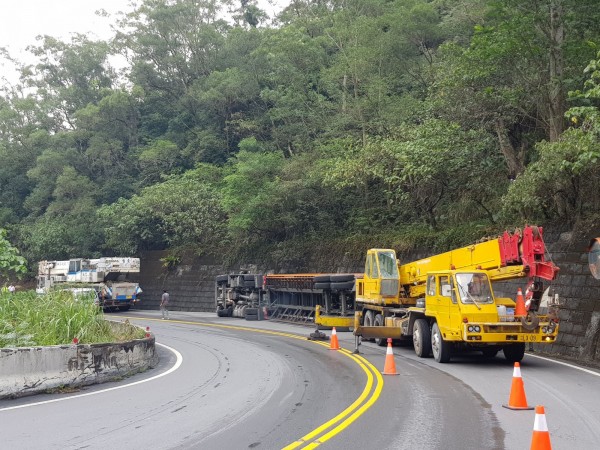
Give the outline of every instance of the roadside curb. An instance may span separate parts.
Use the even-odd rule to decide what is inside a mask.
[[[50,390],[65,387],[79,387],[106,382],[136,374],[157,366],[158,356],[155,349],[155,336],[149,332],[146,338],[119,343],[83,344],[76,344],[40,347],[0,348],[0,399],[14,398],[46,392]]]

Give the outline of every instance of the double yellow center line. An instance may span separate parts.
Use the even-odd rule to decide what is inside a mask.
[[[371,363],[361,356],[340,348],[339,353],[354,361],[366,373],[367,381],[361,394],[352,404],[339,414],[295,441],[282,449],[284,450],[301,449],[313,449],[329,440],[341,432],[361,416],[376,402],[380,395],[384,384],[382,375]],[[279,336],[306,341],[306,337],[294,334],[248,327],[189,321],[170,320],[169,323],[176,323],[246,331]],[[328,348],[328,343],[317,341],[308,341],[310,342]],[[141,319],[137,317],[129,317],[133,320],[155,320],[150,318]]]
[[[383,378],[381,374],[372,364],[362,357],[354,354],[347,350],[341,349],[341,353],[350,358],[360,366],[367,376],[367,382],[360,396],[347,408],[339,414],[327,422],[321,425],[299,439],[285,447],[283,450],[288,450],[300,448],[305,449],[313,449],[337,435],[367,411],[370,406],[374,404],[379,397],[383,386]],[[320,345],[327,346],[326,344],[320,343]]]

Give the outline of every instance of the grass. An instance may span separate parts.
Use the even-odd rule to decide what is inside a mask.
[[[105,318],[101,308],[94,304],[92,299],[81,298],[75,299],[70,292],[60,291],[51,292],[45,295],[38,295],[33,291],[0,294],[0,347],[19,347],[42,346],[71,344],[76,337],[81,344],[120,342],[143,338],[145,334],[144,330],[133,327],[113,327]]]

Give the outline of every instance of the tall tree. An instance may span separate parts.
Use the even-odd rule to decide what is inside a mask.
[[[72,39],[70,44],[49,36],[43,36],[42,45],[29,48],[33,55],[39,58],[39,62],[33,67],[28,68],[23,74],[29,87],[35,87],[37,95],[43,102],[47,104],[51,114],[55,118],[54,131],[66,129],[75,129],[73,113],[91,103],[97,102],[104,96],[104,90],[112,87],[114,82],[115,74],[108,64],[109,47],[107,43],[99,41],[90,41],[85,35],[77,34]]]

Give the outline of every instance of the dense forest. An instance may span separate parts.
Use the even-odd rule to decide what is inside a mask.
[[[94,41],[83,35],[74,35],[68,43],[46,35],[28,50],[37,62],[29,65],[0,48],[0,57],[20,70],[19,82],[3,81],[0,93],[0,226],[4,237],[30,261],[116,255],[133,256],[147,250],[168,249],[175,262],[184,251],[199,255],[216,254],[230,260],[258,251],[275,259],[329,246],[359,251],[375,246],[393,246],[401,251],[435,236],[434,247],[456,246],[508,226],[530,223],[572,225],[599,217],[600,197],[600,11],[597,0],[294,0],[275,17],[268,17],[253,0],[138,0],[134,11],[118,16],[111,41]]]

